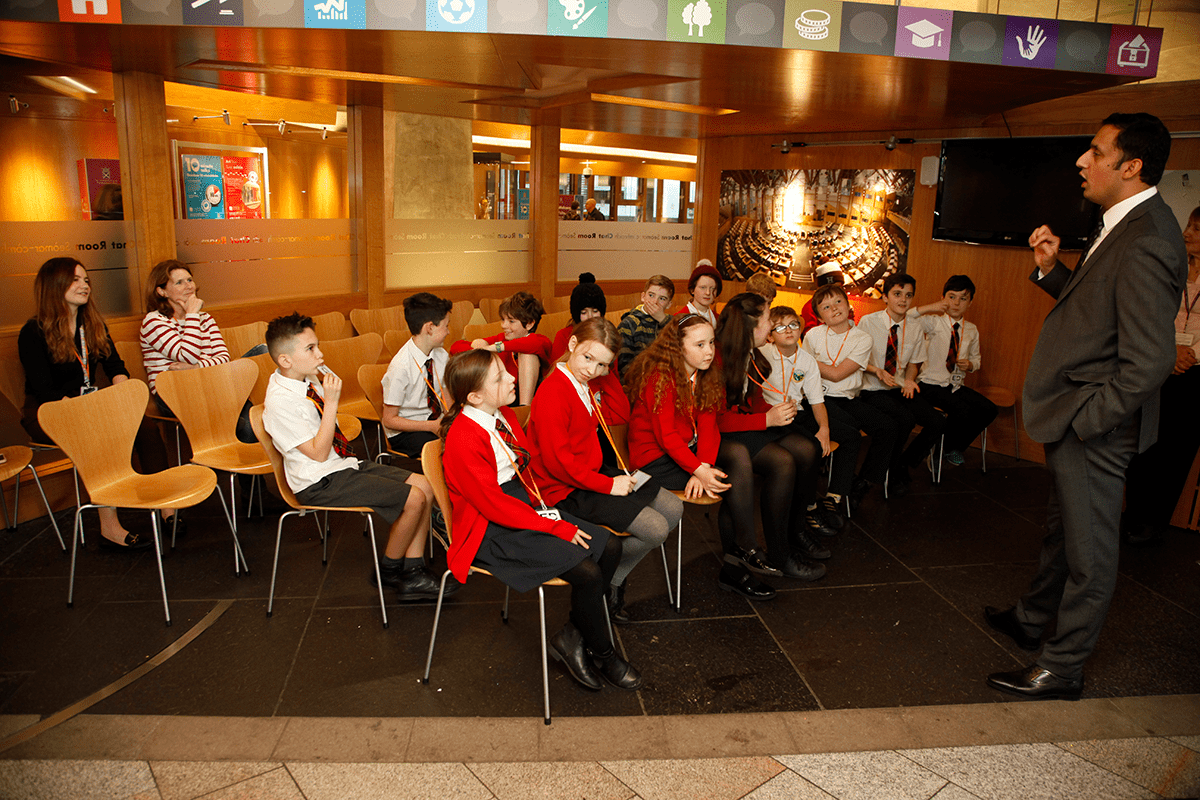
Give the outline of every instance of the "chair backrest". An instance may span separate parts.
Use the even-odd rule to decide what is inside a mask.
[[[355,400],[365,400],[366,398],[356,380],[359,368],[365,364],[376,364],[383,345],[382,336],[376,333],[368,333],[352,338],[319,343],[320,348],[324,356],[325,364],[343,380],[341,402],[345,403]]]
[[[609,430],[613,441],[614,449],[626,467],[630,466],[629,459],[628,442],[627,444],[628,424],[621,424],[619,425],[610,425]]]
[[[453,342],[463,337],[463,330],[470,321],[475,311],[475,305],[470,301],[457,301],[452,304],[447,341]],[[407,329],[406,324],[403,329]]]
[[[502,332],[502,324],[498,321],[482,325],[469,325],[465,326],[462,338],[469,343],[477,338],[486,338]]]
[[[92,492],[135,474],[131,462],[134,439],[143,417],[149,397],[149,388],[140,380],[130,379],[86,395],[46,403],[38,408],[38,420],[43,429],[74,463],[86,487]]]
[[[453,542],[451,504],[445,479],[442,460],[443,444],[440,438],[426,443],[423,447],[420,459],[423,473],[431,485],[438,505],[443,511],[448,539]]]
[[[236,427],[241,410],[259,376],[258,366],[248,359],[236,359],[225,363],[191,370],[167,371],[160,373],[156,385],[157,391],[182,423],[195,454],[237,442]]]
[[[242,356],[255,346],[264,344],[267,322],[258,321],[244,325],[221,329],[221,333],[231,358],[236,359]]]
[[[382,378],[387,371],[389,364],[365,364],[358,369],[357,376],[357,381],[365,396],[375,410],[377,415],[382,416],[383,397]]]
[[[489,322],[500,322],[499,309],[500,306],[506,298],[484,298],[479,301],[478,307],[483,316]]]
[[[383,333],[384,346],[386,351],[393,357],[407,342],[411,337],[411,333],[406,326],[403,330],[388,330]]]
[[[283,457],[263,425],[262,418],[264,407],[261,403],[251,407],[250,419],[252,427],[271,464],[281,498],[292,508],[301,509],[302,505],[295,496],[288,483],[284,468]]]
[[[546,313],[551,314],[565,311],[570,312],[570,295],[566,296],[557,296],[543,300],[543,306]]]
[[[527,405],[521,406],[513,406],[511,409],[522,429],[526,428],[530,414],[531,406]]]
[[[115,343],[118,354],[129,373],[130,378],[148,383],[148,377],[144,366],[142,349],[139,341],[119,341]]]
[[[337,311],[332,311],[312,317],[319,339],[327,341],[349,338],[354,335],[350,325],[344,314]]]
[[[19,360],[11,359],[1,359],[0,364],[0,391],[15,408],[19,409],[23,407],[25,399],[25,377],[23,365]]]
[[[255,364],[258,370],[258,375],[249,395],[250,402],[256,405],[264,403],[265,395],[269,382],[270,377],[276,369],[277,365],[269,353],[264,353],[259,355],[241,359]]]
[[[351,310],[350,317],[356,332],[360,335],[373,332],[381,336],[388,330],[408,330],[404,318],[402,305],[371,309],[356,308]]]
[[[619,325],[624,314],[631,310],[628,308],[621,309],[608,311],[605,316],[615,327]]]
[[[553,340],[558,331],[571,323],[571,319],[570,310],[565,311],[545,314],[540,321],[538,327],[538,332],[554,341]]]

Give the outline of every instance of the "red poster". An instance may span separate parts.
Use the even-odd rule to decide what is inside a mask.
[[[79,178],[82,219],[123,219],[123,207],[121,189],[120,164],[118,159],[79,159],[77,163]]]
[[[222,156],[226,198],[226,219],[263,219],[265,215],[264,205],[265,189],[263,185],[262,159],[258,156]]]

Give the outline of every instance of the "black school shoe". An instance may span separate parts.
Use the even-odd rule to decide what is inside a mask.
[[[381,563],[379,567],[383,585],[396,591],[400,602],[423,600],[436,600],[439,594],[440,578],[423,565],[405,569],[399,564],[390,565]],[[460,589],[462,585],[452,575],[447,578],[444,596],[449,597]],[[372,586],[377,586],[374,573],[370,573],[369,579]]]
[[[827,527],[832,528],[835,532],[843,529],[846,523],[846,519],[839,508],[839,503],[827,495],[817,499],[817,511],[820,512],[822,520]]]
[[[759,580],[744,567],[740,565],[724,564],[721,569],[718,579],[718,585],[723,590],[737,593],[751,600],[763,601],[773,599],[777,593],[773,588]]]
[[[824,560],[831,557],[831,552],[809,536],[805,530],[801,529],[793,532],[788,536],[794,549],[805,557],[818,560]],[[806,527],[808,532],[819,531],[823,529],[818,526],[814,526],[810,515],[806,520]]]
[[[762,575],[777,577],[781,574],[779,569],[770,565],[763,554],[755,549],[745,550],[735,545],[723,558],[726,565],[738,566],[755,573]]]

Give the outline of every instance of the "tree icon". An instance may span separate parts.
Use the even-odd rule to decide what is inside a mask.
[[[696,35],[703,37],[704,27],[712,22],[712,10],[707,0],[696,0],[696,2],[690,3],[684,8],[682,14],[683,22],[689,26],[689,36]],[[698,34],[693,34],[693,25],[699,26]]]

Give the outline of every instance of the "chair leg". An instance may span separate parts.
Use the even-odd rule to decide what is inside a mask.
[[[373,519],[370,514],[365,514],[370,532],[370,551],[371,559],[374,569],[381,607],[382,620],[384,629],[388,629],[388,622],[386,610],[386,603],[384,598],[383,587],[379,566],[379,559],[376,547]]]
[[[668,605],[674,608],[674,593],[666,548],[666,541],[659,548],[662,559],[668,594]],[[682,517],[678,526],[677,536],[682,536]]]
[[[440,583],[439,595],[438,597],[428,653],[425,671],[422,681],[423,685],[428,685],[432,658],[434,650],[443,602],[446,583],[448,577],[451,573],[448,568],[443,574]]]
[[[248,575],[249,567],[240,544],[237,527],[236,496],[236,474],[230,472],[230,499],[228,517],[230,521],[234,547],[235,567],[235,576],[239,575],[243,567]],[[178,512],[175,517],[176,525],[178,518]]]
[[[20,479],[19,472],[15,479],[14,492],[14,506],[12,519],[10,521],[8,517],[7,505],[4,509],[6,521],[9,521],[8,529],[12,530],[16,528],[19,518],[19,501]],[[0,492],[0,497],[2,497],[2,492]]]
[[[71,562],[69,575],[68,608],[73,607],[73,592],[78,546],[82,539],[82,511],[89,508],[100,508],[91,504],[86,505],[77,507],[72,537]]]
[[[294,515],[304,516],[302,512],[292,510],[284,513],[279,517],[277,528],[277,538],[275,552],[273,561],[269,593],[269,598],[267,612],[267,618],[271,617],[273,612],[273,600],[281,543],[282,528],[284,520],[289,516]]]
[[[53,511],[50,507],[39,477],[32,463],[28,466],[34,478],[35,484],[42,498],[53,528],[64,552],[66,551],[65,543],[58,526]]]
[[[982,455],[982,473],[987,473],[986,463],[987,447],[987,429],[986,426],[981,435]]]
[[[544,709],[544,725],[551,725],[549,696],[547,638],[544,593],[544,586],[538,586],[539,600],[541,645]]]
[[[683,533],[682,526],[682,517],[678,528],[677,545],[676,573],[675,602],[675,609],[678,613],[681,608],[682,578],[682,537]]]
[[[502,621],[504,624],[508,624],[509,618],[509,609],[510,589],[506,584],[505,593],[505,598],[503,607],[501,613]]]
[[[1020,460],[1019,439],[1019,423],[1017,410],[1017,406],[1014,404],[1013,409],[1014,437],[1015,456],[1018,461]]]
[[[2,491],[0,491],[0,507],[2,507],[5,520],[5,528],[8,530],[14,530],[16,527],[15,517],[16,519],[16,510],[14,510],[14,516],[10,517],[7,507],[7,503]],[[18,474],[17,481],[18,487],[20,479]]]
[[[166,626],[170,627],[172,623],[170,616],[169,609],[162,558],[162,543],[160,537],[161,532],[159,529],[159,515],[157,510],[151,510],[152,526],[153,535],[157,567],[159,575],[166,622]]]
[[[77,512],[82,508],[81,503],[81,498],[78,474],[77,468],[72,463],[72,469],[76,501],[76,506]],[[81,545],[86,543],[81,523],[79,529],[79,537]]]

